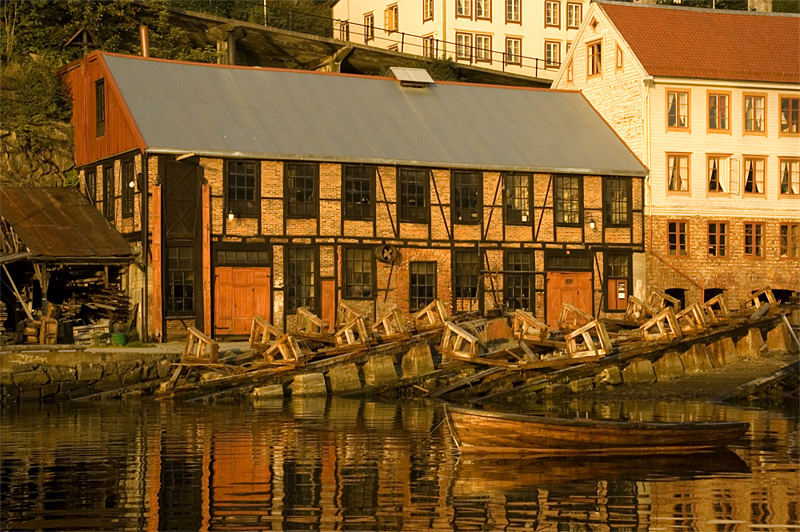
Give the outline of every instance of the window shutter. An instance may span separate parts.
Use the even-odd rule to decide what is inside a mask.
[[[739,159],[735,157],[731,157],[725,160],[729,167],[730,184],[729,189],[730,187],[729,193],[736,195],[740,194],[739,171]]]

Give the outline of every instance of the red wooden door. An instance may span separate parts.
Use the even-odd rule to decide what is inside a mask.
[[[252,316],[259,316],[269,320],[271,316],[270,291],[271,273],[269,267],[218,267],[215,271],[215,279],[214,294],[215,302],[214,335],[249,335]]]
[[[567,303],[589,314],[593,314],[592,307],[592,272],[547,272],[547,320],[549,325],[553,326],[557,324],[563,303]]]

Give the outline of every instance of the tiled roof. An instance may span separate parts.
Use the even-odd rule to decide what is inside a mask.
[[[779,82],[800,83],[800,17],[793,15],[722,11],[624,3],[602,3],[598,3],[625,39],[650,75],[711,79]]]

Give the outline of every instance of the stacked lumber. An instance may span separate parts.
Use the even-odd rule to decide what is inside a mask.
[[[73,336],[75,345],[82,346],[87,346],[95,344],[103,344],[107,343],[110,336],[110,320],[104,319],[93,324],[82,326],[77,326],[73,327]]]

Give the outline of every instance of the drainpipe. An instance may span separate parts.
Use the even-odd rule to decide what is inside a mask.
[[[139,29],[140,31],[141,51],[143,57],[150,57],[149,50],[149,33],[147,25],[140,25]]]

